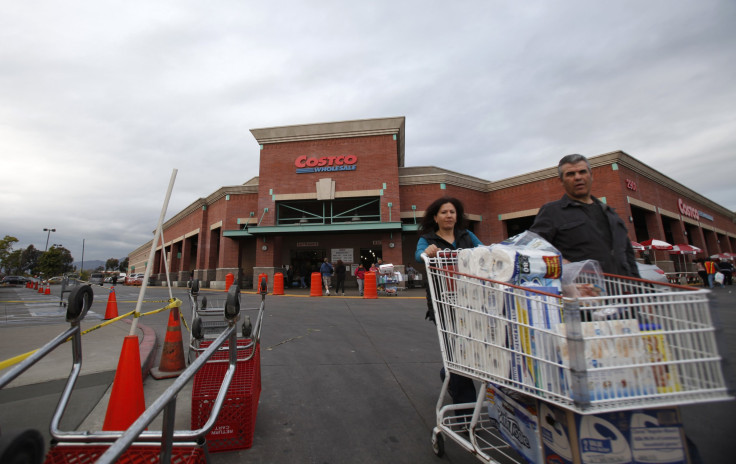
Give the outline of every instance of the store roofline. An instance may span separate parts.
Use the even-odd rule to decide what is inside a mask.
[[[384,231],[405,230],[401,222],[387,222],[377,223],[362,222],[358,223],[303,225],[266,226],[254,227],[250,227],[240,230],[227,230],[222,234],[226,237],[247,237],[267,235],[306,233],[337,232],[372,231],[380,230]]]

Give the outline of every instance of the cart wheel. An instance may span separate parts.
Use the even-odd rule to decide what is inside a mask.
[[[195,317],[192,323],[192,337],[195,339],[200,340],[203,338],[202,327],[202,319],[199,317]]]
[[[200,287],[198,278],[191,281],[191,294],[193,295],[197,295],[199,292],[199,287]]]
[[[242,334],[243,338],[250,338],[253,329],[252,324],[250,320],[250,317],[246,315],[242,324]]]
[[[240,313],[240,291],[238,285],[231,285],[228,293],[224,310],[225,316],[229,321],[234,318]]]
[[[4,462],[38,464],[44,463],[45,449],[43,436],[35,428],[22,431],[11,431],[0,438],[0,461]]]
[[[66,321],[69,322],[81,321],[89,310],[93,302],[94,294],[90,285],[83,285],[75,288],[70,294],[67,307],[66,316]]]
[[[207,307],[207,297],[203,295],[200,308],[202,309],[206,309]]]
[[[442,435],[435,428],[432,432],[432,440],[431,438],[433,451],[439,458],[443,456],[445,451],[444,448],[444,440]]]

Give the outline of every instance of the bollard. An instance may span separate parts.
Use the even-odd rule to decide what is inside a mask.
[[[366,272],[364,280],[364,292],[363,299],[378,299],[377,292],[376,272]]]
[[[226,285],[225,290],[228,291],[230,287],[234,282],[234,276],[232,273],[228,273],[225,277],[225,283]]]
[[[312,272],[311,276],[310,297],[317,297],[322,296],[322,285],[321,274],[318,272]]]
[[[284,295],[284,282],[283,273],[276,273],[275,275],[274,273],[273,290],[273,295]]]

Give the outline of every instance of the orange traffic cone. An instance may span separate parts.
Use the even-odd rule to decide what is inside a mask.
[[[310,297],[318,297],[322,296],[322,287],[321,274],[318,272],[313,272],[311,275]]]
[[[38,290],[39,287],[38,282],[39,281],[35,281],[34,286],[34,290]]]
[[[153,368],[150,372],[152,377],[157,380],[175,377],[179,375],[185,368],[185,364],[181,328],[179,321],[179,308],[174,308],[170,311],[170,315],[159,368]]]
[[[277,273],[274,275],[273,286],[273,295],[284,295],[284,282],[283,273]]]
[[[130,335],[124,338],[122,349],[103,426],[103,431],[123,431],[129,428],[145,410],[145,405],[138,336]]]
[[[40,283],[42,284],[37,287],[39,295],[44,293],[44,283],[42,282]]]
[[[106,320],[113,319],[118,317],[118,311],[115,291],[114,287],[111,287],[107,303],[105,316],[104,319]]]
[[[366,272],[364,280],[364,292],[363,299],[377,299],[377,293],[376,272]]]
[[[46,285],[44,293],[45,295],[49,295],[51,294],[50,287],[50,282],[48,281],[46,281]]]

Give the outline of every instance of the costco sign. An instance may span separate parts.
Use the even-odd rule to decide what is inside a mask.
[[[682,215],[689,217],[698,221],[700,217],[699,215],[699,211],[695,208],[684,203],[682,199],[678,199],[678,207]]]
[[[351,171],[356,169],[357,155],[321,156],[323,157],[310,157],[303,155],[295,159],[296,173],[311,173],[318,172],[341,171]]]

